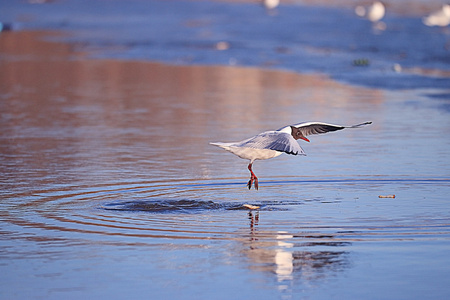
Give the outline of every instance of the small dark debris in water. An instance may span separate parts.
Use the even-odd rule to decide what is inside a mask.
[[[393,195],[380,195],[377,197],[382,198],[394,198],[397,196]]]
[[[356,66],[369,66],[370,64],[370,60],[365,58],[361,59],[357,59],[353,60],[353,65]]]

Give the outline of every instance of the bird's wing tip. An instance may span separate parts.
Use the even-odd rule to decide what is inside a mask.
[[[373,124],[372,123],[372,121],[368,121],[363,123],[362,123],[351,126],[351,128],[363,127],[362,126]]]

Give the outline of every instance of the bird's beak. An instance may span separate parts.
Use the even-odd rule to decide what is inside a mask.
[[[310,142],[309,139],[308,139],[305,137],[299,137],[302,139],[306,141],[306,142]]]

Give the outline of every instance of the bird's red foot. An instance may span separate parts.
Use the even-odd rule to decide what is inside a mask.
[[[258,190],[259,186],[258,183],[258,179],[255,175],[252,170],[252,165],[251,162],[248,166],[248,168],[251,173],[251,177],[248,183],[247,184],[248,189],[251,189],[252,185],[254,184],[255,189]]]
[[[248,181],[247,185],[248,189],[251,189],[252,185],[254,184],[255,189],[258,190],[259,186],[258,183],[258,179],[257,177],[253,177]]]
[[[252,185],[254,184],[255,189],[258,190],[259,186],[258,183],[258,179],[256,178],[252,178],[248,181],[247,185],[248,189],[251,189]]]

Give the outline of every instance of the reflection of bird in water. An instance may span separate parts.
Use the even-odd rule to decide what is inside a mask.
[[[252,212],[252,211],[249,211],[248,216],[249,216],[250,224],[251,233],[252,235],[254,234],[254,230],[255,226],[257,226],[259,222],[259,211],[256,211],[254,216]]]
[[[428,26],[437,26],[444,27],[449,25],[450,23],[450,5],[448,4],[444,4],[441,9],[433,13],[428,16],[423,18],[423,23]]]
[[[252,171],[252,165],[255,160],[263,160],[279,156],[284,153],[295,155],[306,155],[296,140],[301,139],[309,142],[306,136],[314,134],[320,134],[344,129],[345,128],[355,128],[372,123],[368,122],[351,126],[342,126],[319,122],[306,122],[290,126],[287,126],[275,131],[267,131],[245,140],[237,142],[225,143],[221,142],[209,143],[226,150],[244,159],[251,160],[248,166],[251,176],[247,186],[250,189],[254,182],[255,189],[258,189],[258,179]]]
[[[310,232],[304,235],[296,236],[286,231],[257,230],[258,220],[258,213],[254,217],[251,211],[249,214],[250,224],[250,239],[245,235],[243,252],[251,260],[250,269],[271,273],[275,275],[281,291],[288,293],[292,292],[289,287],[291,282],[295,279],[300,280],[305,283],[314,281],[329,274],[340,271],[349,266],[348,253],[338,247],[351,245],[351,243],[334,241],[335,237],[333,235],[325,234],[310,235]]]
[[[384,22],[381,22],[381,20],[385,15],[385,8],[384,4],[379,1],[375,1],[373,4],[366,8],[363,6],[358,6],[355,8],[355,12],[358,16],[367,18],[367,19],[373,23],[374,29],[381,30],[385,30],[386,26]]]

